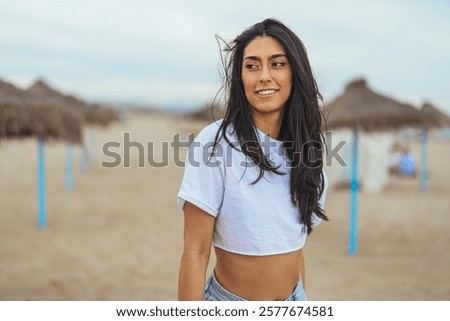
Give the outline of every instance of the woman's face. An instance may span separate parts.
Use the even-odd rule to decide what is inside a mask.
[[[262,37],[258,36],[248,44],[244,51],[242,66],[242,79],[246,97],[252,109],[253,119],[268,116],[281,116],[285,104],[290,96],[292,85],[292,70],[283,47],[277,40],[269,36]]]

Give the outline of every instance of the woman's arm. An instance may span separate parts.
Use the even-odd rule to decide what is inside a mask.
[[[215,222],[215,218],[191,203],[185,201],[184,210],[185,221],[184,224],[184,242],[183,253],[180,265],[178,285],[178,300],[194,300],[199,301],[203,300],[206,275],[206,271],[210,256],[213,231]]]

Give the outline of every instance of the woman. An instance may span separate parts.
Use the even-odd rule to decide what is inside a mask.
[[[179,275],[179,300],[305,300],[305,272],[302,247],[313,226],[327,219],[323,210],[327,183],[322,168],[322,156],[321,115],[318,102],[321,97],[312,73],[305,49],[299,38],[283,24],[273,19],[267,19],[244,31],[228,46],[229,62],[225,66],[227,95],[225,119],[209,125],[200,132],[191,146],[185,164],[185,173],[178,197],[179,206],[185,211],[184,246]],[[207,267],[212,244],[217,258],[214,272],[205,283]]]

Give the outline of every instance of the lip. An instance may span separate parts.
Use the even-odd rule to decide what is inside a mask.
[[[271,88],[265,88],[263,89],[255,90],[254,93],[260,97],[268,97],[273,95],[279,91],[279,89]],[[270,90],[270,93],[264,93],[263,95],[263,92],[269,92]]]

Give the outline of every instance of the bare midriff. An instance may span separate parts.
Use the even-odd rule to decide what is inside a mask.
[[[218,281],[224,288],[230,292],[247,300],[267,301],[284,300],[290,296],[298,283],[300,276],[304,281],[304,269],[303,252],[301,249],[296,251],[282,254],[263,256],[242,255],[226,251],[222,249],[215,247],[216,259],[215,274]]]

